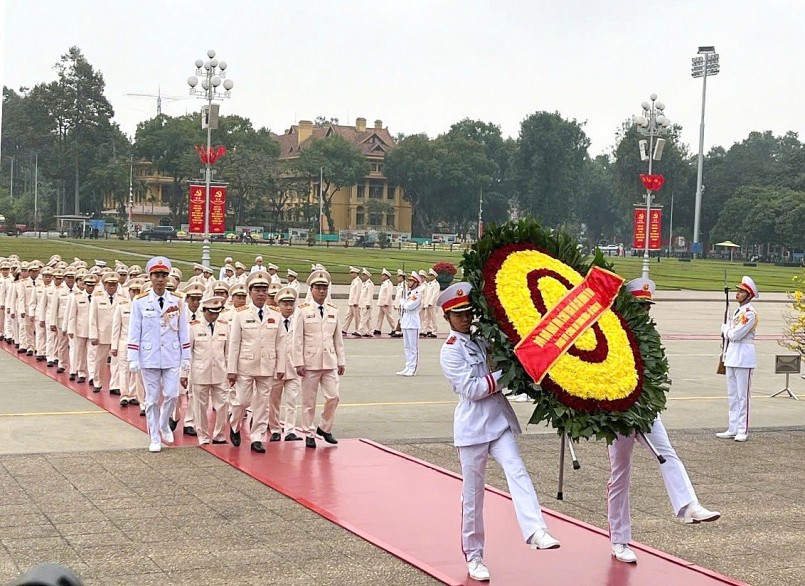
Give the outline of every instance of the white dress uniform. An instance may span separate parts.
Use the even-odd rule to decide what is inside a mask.
[[[483,513],[486,467],[489,454],[498,461],[505,473],[523,540],[527,542],[536,534],[546,531],[547,526],[542,514],[537,496],[528,472],[520,456],[515,436],[522,432],[515,413],[498,384],[502,371],[491,372],[487,364],[487,346],[485,341],[451,330],[440,352],[441,367],[453,390],[460,397],[454,413],[454,444],[458,449],[463,476],[462,495],[462,547],[467,561],[484,557],[484,526]],[[468,306],[469,283],[457,283],[446,289],[438,299],[439,305],[456,300],[456,304],[446,306],[448,310]]]
[[[726,369],[727,387],[729,406],[728,434],[738,437],[746,436],[749,431],[749,411],[751,380],[753,372],[757,364],[754,342],[758,319],[757,313],[749,301],[758,297],[758,290],[751,278],[744,276],[739,287],[750,293],[750,298],[742,305],[737,308],[727,324],[722,324],[722,333],[726,340],[723,358]]]
[[[385,273],[381,273],[387,277],[382,280],[379,288],[377,304],[378,310],[375,329],[374,333],[379,335],[382,331],[383,321],[385,320],[393,332],[396,325],[392,316],[392,311],[393,295],[394,289],[390,279],[390,274],[384,269]]]
[[[396,321],[394,329],[400,329],[401,307],[402,302],[405,297],[407,292],[406,287],[405,276],[402,275],[403,279],[395,285],[395,291],[393,307],[397,313],[396,317]]]
[[[56,287],[54,279],[50,284],[44,286],[37,302],[36,319],[38,326],[43,328],[44,334],[44,353],[48,366],[52,366],[55,362],[55,343],[56,333],[50,329],[51,324],[49,320],[50,307]]]
[[[71,295],[66,317],[67,333],[70,339],[70,345],[73,350],[70,360],[71,374],[78,376],[78,382],[83,382],[86,377],[94,371],[95,353],[94,347],[89,344],[89,313],[92,294],[76,288]]]
[[[420,312],[422,301],[421,277],[416,272],[412,272],[410,278],[417,280],[418,286],[409,290],[401,305],[401,314],[400,323],[404,346],[405,358],[405,365],[400,374],[407,376],[414,376],[418,366],[418,352],[420,321]]]
[[[66,319],[69,302],[72,296],[73,289],[64,282],[54,291],[54,296],[50,303],[49,316],[51,324],[55,325],[56,329],[55,348],[55,357],[58,364],[57,372],[62,373],[69,367],[72,374],[74,372],[72,367],[69,363],[69,351],[68,338],[66,328]]]
[[[129,329],[128,353],[130,369],[136,372],[141,370],[146,393],[145,408],[148,431],[152,445],[158,447],[163,435],[168,442],[173,436],[168,423],[169,416],[173,413],[178,396],[178,381],[181,369],[186,372],[189,368],[190,354],[190,344],[188,326],[182,300],[166,290],[161,296],[163,302],[159,304],[159,296],[151,289],[146,293],[142,293],[134,299]],[[149,261],[145,271],[149,274],[160,269],[170,273],[170,263],[163,257],[155,257]],[[160,394],[163,402],[160,407]]]
[[[94,342],[95,353],[94,370],[92,374],[93,383],[95,391],[99,392],[102,387],[103,373],[111,349],[112,323],[115,304],[126,298],[116,291],[110,296],[104,288],[96,289],[93,293],[93,299],[90,309],[90,317],[89,336],[91,343]],[[110,364],[110,392],[114,391],[120,392],[120,385],[118,359],[114,356]],[[116,275],[109,278],[117,282]]]
[[[229,331],[229,323],[220,317],[212,323],[203,318],[192,321],[189,327],[191,339],[191,359],[190,382],[193,386],[192,399],[189,408],[194,411],[194,422],[199,445],[209,444],[213,439],[217,442],[225,442],[225,430],[227,419],[227,400],[229,391],[226,373]],[[208,409],[211,401],[214,412],[212,418],[208,418]],[[218,300],[217,307],[222,306],[223,298],[219,297],[211,299]],[[197,312],[203,314],[201,308]]]

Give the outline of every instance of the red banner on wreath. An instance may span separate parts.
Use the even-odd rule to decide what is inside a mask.
[[[189,189],[188,232],[192,234],[203,234],[205,230],[205,204],[206,198],[204,197],[205,189],[205,185],[194,185],[190,184]]]
[[[226,207],[226,200],[227,186],[211,186],[210,213],[210,234],[223,234],[225,231]]]
[[[661,239],[662,209],[653,207],[650,211],[650,218],[648,224],[646,221],[646,210],[642,208],[635,210],[634,223],[633,248],[640,250],[645,250],[646,244],[646,238],[648,233],[649,250],[657,250],[661,249]]]

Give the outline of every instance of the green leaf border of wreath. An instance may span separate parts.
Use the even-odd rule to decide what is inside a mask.
[[[666,406],[666,394],[670,387],[667,358],[653,319],[647,320],[645,313],[631,295],[622,288],[611,308],[621,315],[635,337],[644,364],[644,384],[638,400],[624,412],[605,411],[583,412],[563,404],[553,393],[544,390],[534,383],[514,355],[514,346],[499,326],[482,292],[484,287],[483,268],[493,251],[504,245],[527,242],[540,248],[584,276],[593,265],[612,271],[613,267],[598,249],[594,257],[582,255],[574,238],[563,231],[548,231],[532,219],[523,219],[517,222],[488,226],[483,237],[464,253],[462,263],[465,280],[472,284],[471,301],[479,311],[478,334],[489,343],[491,356],[497,368],[504,371],[500,383],[514,394],[525,393],[534,400],[536,405],[528,423],[537,424],[545,420],[560,434],[565,433],[573,440],[596,438],[612,443],[617,435],[629,435],[635,431],[648,432],[657,416]]]

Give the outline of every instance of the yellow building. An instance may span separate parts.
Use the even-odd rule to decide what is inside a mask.
[[[412,211],[410,203],[403,198],[403,188],[389,183],[383,172],[383,166],[386,154],[396,145],[387,128],[383,127],[381,120],[376,120],[373,128],[367,128],[365,118],[357,118],[355,126],[340,125],[332,123],[318,124],[303,120],[282,134],[272,136],[280,144],[280,159],[290,162],[298,158],[301,151],[314,140],[322,139],[333,134],[338,134],[357,147],[370,163],[370,172],[361,183],[340,189],[332,195],[331,214],[335,225],[333,231],[329,230],[325,218],[324,232],[376,230],[380,232],[391,232],[410,233],[412,225]],[[313,180],[308,194],[289,198],[287,220],[299,217],[301,210],[318,207],[318,181]]]
[[[119,215],[118,202],[122,200],[124,204],[126,219],[131,207],[132,222],[137,226],[170,224],[169,190],[173,188],[173,181],[171,177],[158,174],[153,164],[148,161],[133,161],[133,186],[130,203],[128,193],[117,196],[113,193],[105,193],[102,213],[105,218],[110,219]]]

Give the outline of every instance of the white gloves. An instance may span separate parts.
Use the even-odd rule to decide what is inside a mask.
[[[181,362],[180,371],[183,373],[189,373],[190,371],[191,364],[189,360],[182,360]]]
[[[140,365],[138,361],[130,361],[129,364],[129,371],[135,374],[141,371]]]

